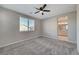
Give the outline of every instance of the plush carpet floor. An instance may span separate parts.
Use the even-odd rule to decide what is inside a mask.
[[[78,54],[76,44],[65,42],[57,40],[44,37],[41,37],[37,38],[25,41],[24,43],[25,44],[19,47],[15,47],[17,48],[11,50],[4,53],[6,55],[77,55]]]

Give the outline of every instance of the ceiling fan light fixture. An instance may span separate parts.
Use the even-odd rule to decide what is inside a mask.
[[[43,11],[38,12],[41,13],[43,13]]]
[[[35,12],[35,14],[40,13],[43,15],[44,15],[44,12],[50,12],[50,10],[45,10],[45,9],[47,5],[48,4],[44,4],[42,7],[38,8],[35,8],[39,11]]]

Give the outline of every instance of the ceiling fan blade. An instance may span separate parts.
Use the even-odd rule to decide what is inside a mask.
[[[36,13],[35,11],[35,14],[40,12],[41,11],[37,11]]]
[[[42,8],[43,9],[48,5],[44,4]]]
[[[45,12],[50,12],[50,10],[42,10]]]
[[[37,8],[35,9],[39,10],[41,9]]]

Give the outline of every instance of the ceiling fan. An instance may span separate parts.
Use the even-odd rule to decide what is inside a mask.
[[[50,10],[45,10],[45,8],[47,5],[48,4],[44,4],[42,7],[38,8],[36,8],[38,11],[34,13],[36,14],[40,12],[41,12],[43,16],[44,14],[44,12],[50,12]]]

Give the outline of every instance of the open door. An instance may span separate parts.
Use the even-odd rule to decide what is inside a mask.
[[[63,17],[59,17],[57,21],[58,29],[58,39],[64,41],[68,41],[68,17],[66,16],[61,16]]]

